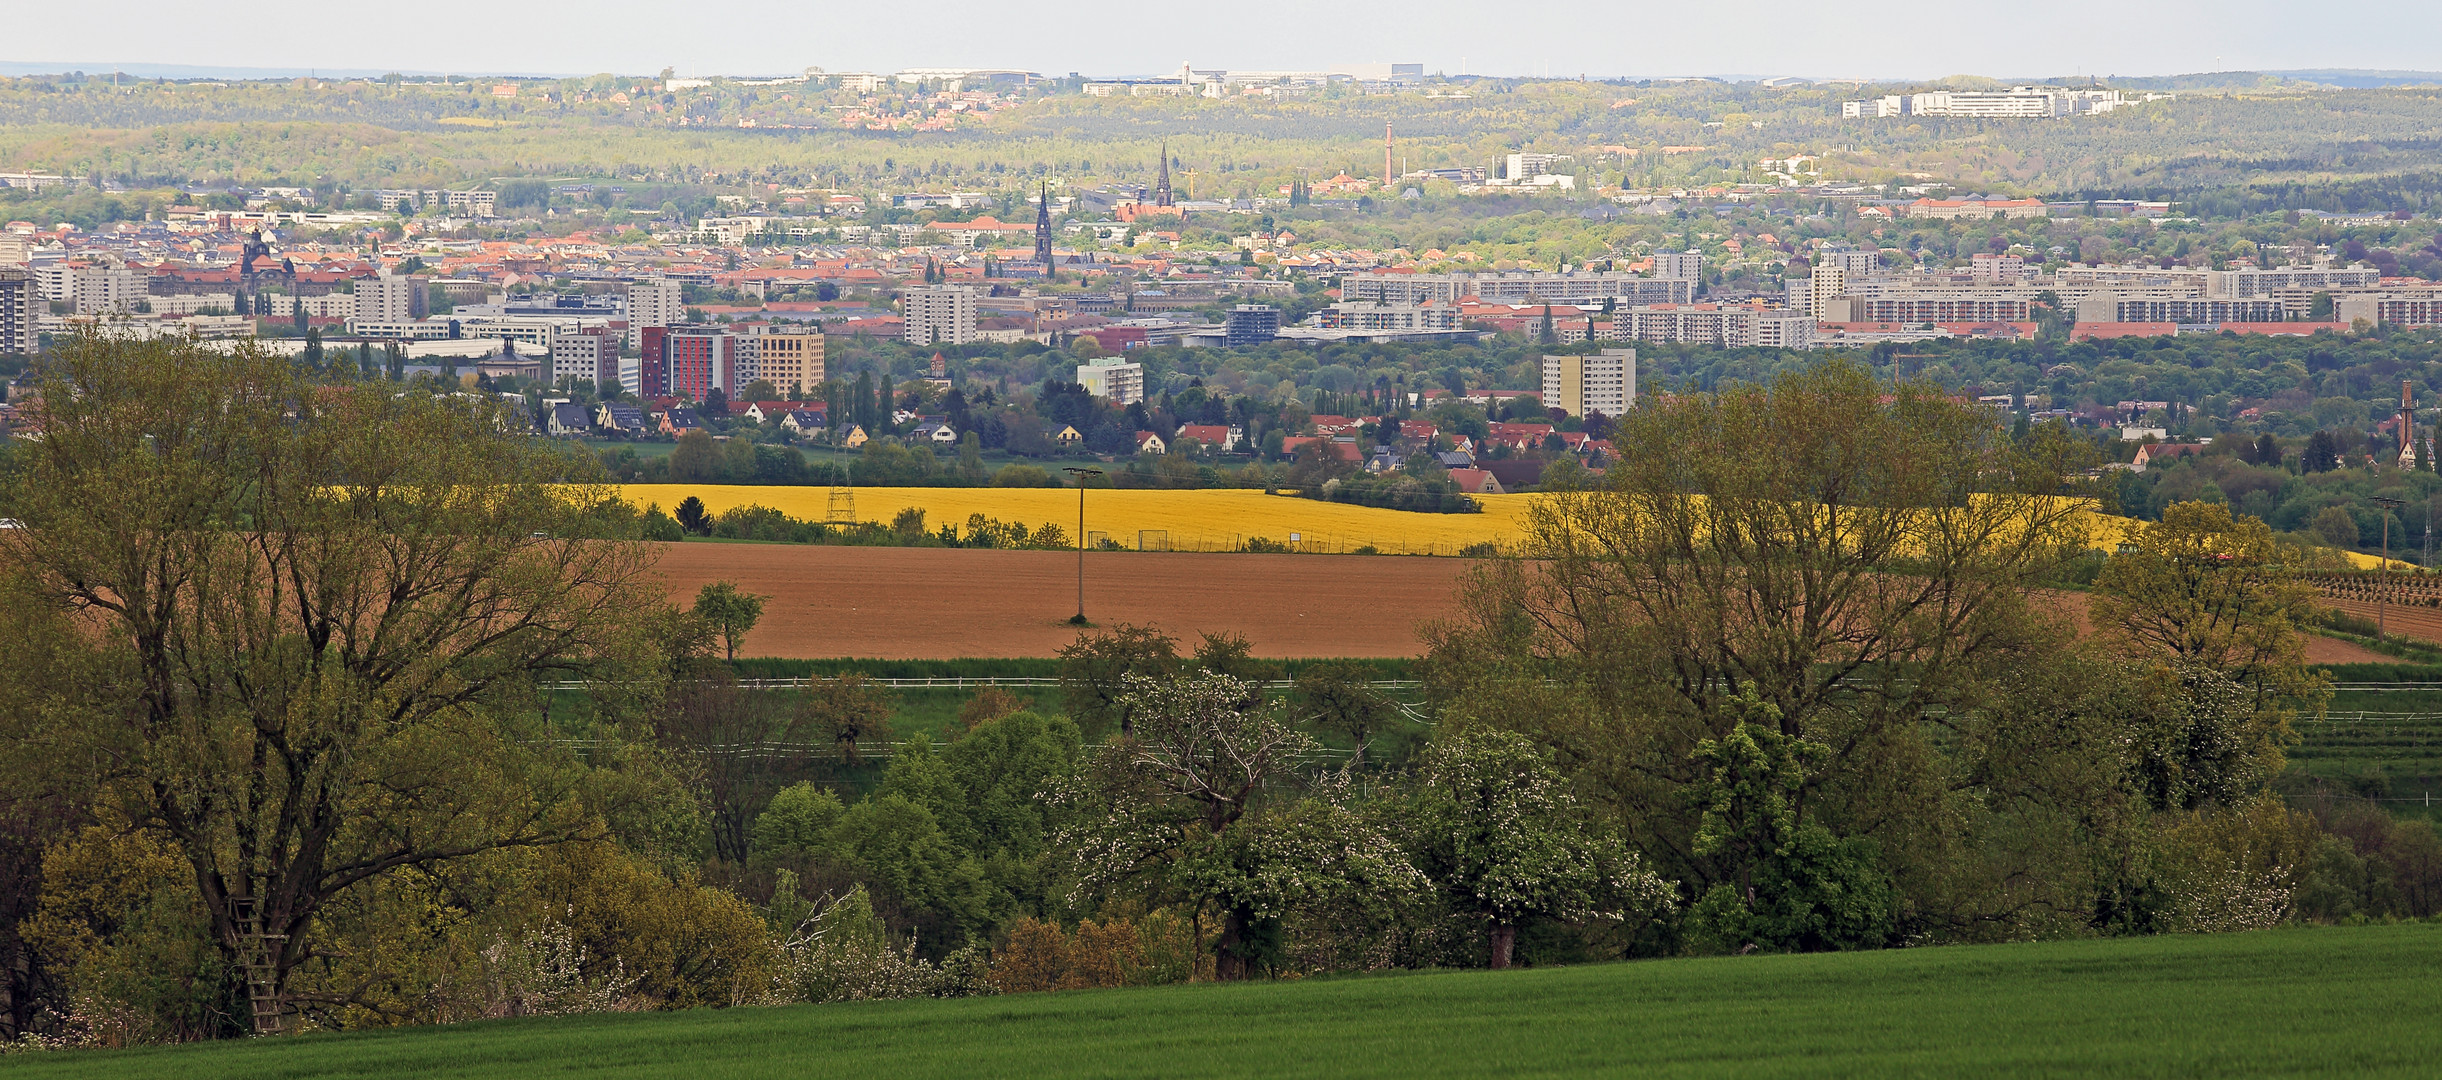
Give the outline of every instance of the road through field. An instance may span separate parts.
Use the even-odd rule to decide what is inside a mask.
[[[659,571],[676,601],[686,603],[707,581],[728,580],[748,591],[773,597],[740,655],[797,658],[941,659],[1049,656],[1077,637],[1066,621],[1077,609],[1077,556],[1064,552],[689,542],[663,545]],[[1423,651],[1416,624],[1452,612],[1459,578],[1472,561],[1451,558],[1117,552],[1087,554],[1085,599],[1088,617],[1103,627],[1122,622],[1153,625],[1191,647],[1199,633],[1238,633],[1265,657],[1410,657]]]

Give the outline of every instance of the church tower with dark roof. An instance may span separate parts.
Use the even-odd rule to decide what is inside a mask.
[[[1041,187],[1034,239],[1034,259],[1041,263],[1047,276],[1053,270],[1052,225],[1049,209],[1048,188],[1047,184]]]

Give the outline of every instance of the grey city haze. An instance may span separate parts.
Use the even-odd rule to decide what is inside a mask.
[[[604,0],[581,5],[487,6],[475,23],[451,31],[379,8],[341,5],[302,19],[292,6],[266,3],[129,0],[100,13],[78,5],[31,5],[12,13],[0,73],[82,70],[179,77],[370,73],[565,74],[596,73],[781,74],[817,65],[831,71],[963,66],[1111,75],[1160,73],[1189,60],[1201,67],[1295,70],[1361,62],[1422,62],[1428,72],[1561,77],[1738,75],[1917,80],[1962,72],[1998,76],[2161,75],[2185,72],[2433,68],[2442,33],[2442,6],[2423,0],[2328,0],[2310,7],[2285,0],[2137,0],[2100,9],[1858,7],[1783,0],[1758,0],[1733,7],[1647,0],[1560,0],[1519,10],[1451,0],[1351,9],[1267,0],[1214,5],[1197,17],[1177,9],[1106,9],[1109,18],[1035,5],[951,0],[916,6],[758,1],[711,3]]]

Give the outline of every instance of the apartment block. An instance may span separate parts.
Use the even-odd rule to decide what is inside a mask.
[[[1599,306],[1606,300],[1627,304],[1691,303],[1695,284],[1694,278],[1645,277],[1627,273],[1590,271],[1565,273],[1508,272],[1502,273],[1407,274],[1374,272],[1349,275],[1342,283],[1343,300],[1395,304],[1420,304],[1431,300],[1453,304],[1472,299],[1487,303]]]
[[[904,342],[920,345],[952,345],[967,344],[976,340],[976,290],[971,286],[939,285],[914,288],[903,293]]]
[[[1705,259],[1701,251],[1691,250],[1684,252],[1667,252],[1657,253],[1652,257],[1654,262],[1653,277],[1661,279],[1695,281],[1702,280],[1705,268]]]
[[[1614,336],[1619,339],[1655,343],[1696,343],[1727,347],[1807,348],[1813,344],[1813,319],[1805,313],[1779,308],[1703,304],[1697,305],[1656,305],[1624,309],[1614,314]]]
[[[76,314],[123,314],[132,311],[136,302],[147,295],[143,273],[130,268],[92,265],[74,267],[71,279],[72,297]]]
[[[620,338],[607,327],[588,327],[552,334],[549,343],[549,367],[545,378],[554,383],[561,379],[592,380],[598,389],[606,389],[620,383]]]
[[[354,317],[368,321],[393,322],[423,319],[429,315],[429,277],[383,275],[375,278],[357,280],[355,284],[356,303]]]
[[[0,355],[29,355],[37,351],[39,320],[47,305],[41,294],[40,285],[31,272],[19,267],[0,267]]]
[[[1113,403],[1123,405],[1143,401],[1145,396],[1143,365],[1108,359],[1099,359],[1076,368],[1076,381],[1094,396],[1105,398]]]
[[[1269,305],[1242,304],[1234,306],[1225,319],[1224,339],[1226,347],[1238,347],[1260,344],[1274,340],[1278,335],[1280,320],[1279,310]]]
[[[1437,331],[1457,329],[1460,321],[1459,309],[1444,302],[1402,303],[1356,302],[1342,301],[1320,312],[1320,325],[1325,328],[1377,331]]]
[[[1807,311],[1817,320],[1830,320],[1831,301],[1848,296],[1848,275],[1845,269],[1836,265],[1820,265],[1815,268],[1810,278]]]
[[[681,283],[673,280],[654,278],[629,283],[627,288],[626,309],[630,341],[641,346],[643,329],[650,327],[670,327],[683,322],[685,313]]]
[[[1970,258],[1972,280],[1980,284],[2014,282],[2024,276],[2024,262],[2022,257],[2003,253],[1974,253]]]
[[[1636,355],[1634,348],[1616,348],[1592,355],[1544,356],[1542,362],[1543,379],[1542,402],[1548,407],[1562,408],[1571,416],[1600,415],[1615,417],[1624,415],[1635,399]]]
[[[755,377],[769,382],[784,396],[794,400],[814,391],[826,378],[823,335],[814,328],[789,328],[756,335],[753,340],[757,356]]]

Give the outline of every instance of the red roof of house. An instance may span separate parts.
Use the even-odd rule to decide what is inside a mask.
[[[2317,332],[2327,330],[2344,335],[2352,330],[2351,324],[2339,322],[2298,322],[2263,323],[2249,322],[2225,322],[2218,325],[2223,332],[2280,336],[2310,336]]]
[[[2073,341],[2138,337],[2174,336],[2179,332],[2176,323],[2081,322],[2074,325],[2071,336]]]
[[[1227,441],[1228,431],[1227,426],[1207,424],[1182,424],[1176,434],[1176,438],[1185,439],[1192,439],[1211,446],[1218,446]]]
[[[1503,489],[1492,473],[1484,469],[1468,468],[1455,468],[1447,470],[1447,475],[1467,494],[1503,494]]]

